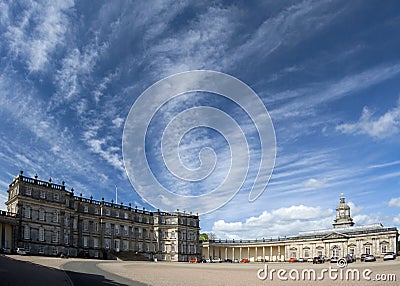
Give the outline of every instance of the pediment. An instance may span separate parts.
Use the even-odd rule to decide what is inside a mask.
[[[347,239],[351,238],[347,235],[340,233],[336,232],[332,232],[332,233],[325,235],[327,236],[322,237],[322,240],[326,240],[341,239]]]

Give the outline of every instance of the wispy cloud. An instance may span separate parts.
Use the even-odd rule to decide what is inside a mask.
[[[355,123],[350,123],[338,125],[336,128],[339,131],[346,134],[356,134],[367,135],[376,139],[382,139],[394,136],[398,134],[400,130],[400,99],[395,107],[384,114],[376,118],[373,117],[374,113],[370,111],[370,109],[365,106],[363,110],[360,119]]]
[[[74,1],[51,1],[49,2],[25,2],[21,5],[18,3],[20,11],[19,16],[11,19],[11,16],[3,16],[2,19],[7,18],[10,22],[4,37],[8,44],[11,56],[18,57],[24,60],[27,67],[30,72],[35,72],[43,70],[50,61],[51,57],[58,45],[64,45],[64,37],[67,32],[67,28],[70,20],[66,14],[74,7]],[[11,8],[2,11],[11,11]]]

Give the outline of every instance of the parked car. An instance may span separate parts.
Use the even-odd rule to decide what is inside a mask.
[[[214,263],[221,263],[222,262],[221,258],[216,257],[212,259],[211,262]]]
[[[295,258],[291,258],[287,261],[292,263],[294,262],[297,262],[297,259]]]
[[[300,258],[299,257],[298,262],[305,262],[305,259],[304,258]]]
[[[202,261],[200,259],[196,258],[191,258],[189,261],[189,263],[199,263]]]
[[[239,259],[234,259],[233,258],[232,263],[239,263]]]
[[[396,254],[393,252],[388,252],[384,254],[383,260],[395,260],[396,258]]]
[[[349,254],[347,254],[344,258],[346,259],[347,263],[351,263],[356,261],[356,259],[355,255]]]
[[[365,257],[369,255],[370,254],[361,254],[360,259],[361,262],[365,261]]]
[[[329,261],[329,258],[328,257],[324,255],[320,255],[321,259],[325,262]]]
[[[318,257],[314,257],[312,261],[314,263],[312,264],[317,264],[324,263],[324,261],[321,256],[316,256]]]
[[[313,258],[309,258],[308,257],[307,262],[313,262]]]
[[[228,263],[232,263],[233,262],[232,259],[225,259],[224,262]]]
[[[337,263],[339,261],[339,257],[332,257],[330,260],[331,263]]]
[[[29,251],[24,249],[25,248],[17,248],[16,252],[18,253],[16,254],[23,255],[28,255],[29,253]]]
[[[1,253],[5,253],[10,254],[11,253],[11,249],[7,247],[5,247],[1,249]]]
[[[376,261],[376,259],[374,255],[370,254],[366,256],[365,255],[364,261],[367,262],[371,262]]]
[[[240,262],[243,263],[249,263],[250,262],[249,259],[243,258],[245,259],[241,259]]]

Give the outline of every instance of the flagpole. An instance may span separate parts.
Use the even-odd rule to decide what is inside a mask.
[[[116,205],[118,202],[118,196],[117,185],[115,185],[115,191],[116,201]]]

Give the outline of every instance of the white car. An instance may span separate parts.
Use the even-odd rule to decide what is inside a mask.
[[[17,248],[16,253],[17,251],[17,254],[22,255],[26,255],[30,252],[28,251],[23,248]]]
[[[395,260],[396,258],[396,254],[392,252],[388,253],[385,253],[384,258],[383,256],[383,260]]]

